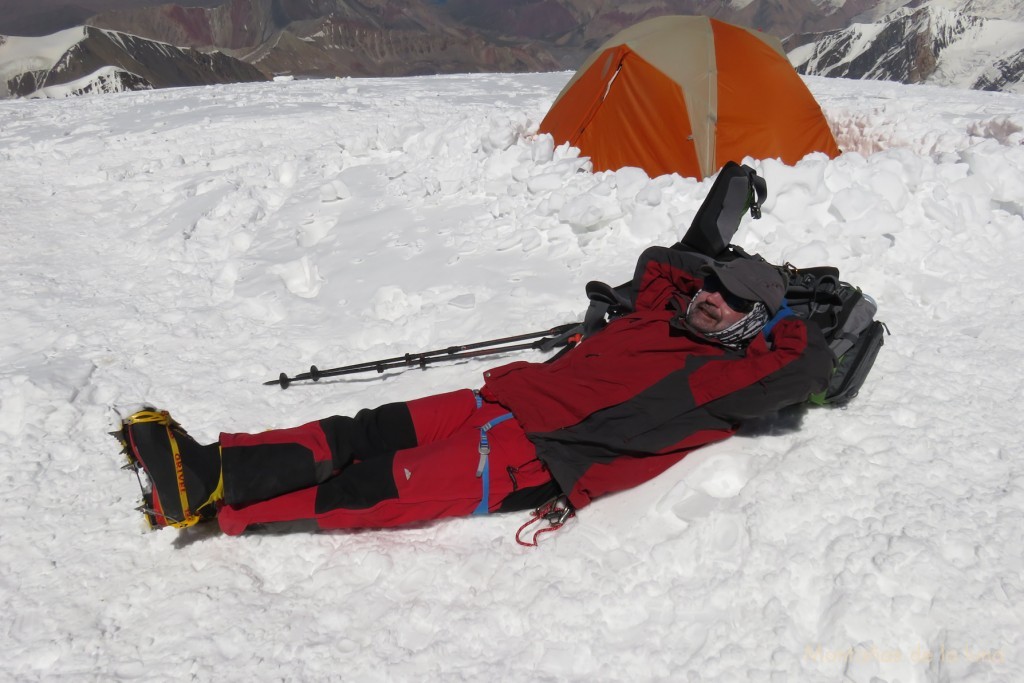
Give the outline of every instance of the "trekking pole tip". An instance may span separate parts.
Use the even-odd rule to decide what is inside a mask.
[[[286,374],[282,372],[279,377],[279,378],[263,382],[263,385],[268,386],[274,385],[276,384],[280,385],[282,389],[286,389],[290,384],[291,380]]]

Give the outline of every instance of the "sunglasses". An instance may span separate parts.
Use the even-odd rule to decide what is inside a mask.
[[[708,275],[705,279],[701,289],[709,293],[718,293],[729,307],[735,311],[741,313],[749,313],[755,307],[756,302],[742,298],[728,291],[717,276],[712,275]]]

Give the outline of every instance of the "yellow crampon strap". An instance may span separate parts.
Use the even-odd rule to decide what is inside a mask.
[[[158,411],[144,410],[135,413],[128,418],[129,424],[148,423],[154,422],[163,424],[166,428],[172,454],[181,506],[185,520],[175,521],[160,512],[160,516],[168,522],[168,526],[176,528],[185,528],[196,524],[201,520],[200,516],[192,514],[187,497],[180,454],[180,449],[171,427],[181,427],[170,416],[167,411]]]
[[[192,514],[187,497],[179,446],[169,423],[166,427],[168,437],[170,442],[181,506],[184,517],[184,521],[172,523],[171,526],[179,528],[190,526],[196,524],[201,518]]]
[[[126,419],[127,424],[133,424],[155,422],[163,423],[167,425],[176,424],[166,411],[143,410],[135,412]]]

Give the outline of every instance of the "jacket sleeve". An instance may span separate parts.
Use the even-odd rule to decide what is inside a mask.
[[[823,335],[817,326],[795,318],[782,320],[776,327],[777,343],[770,353],[781,354],[786,358],[786,362],[773,371],[744,387],[709,401],[705,407],[713,415],[737,425],[747,419],[763,417],[788,406],[803,403],[810,395],[826,388],[834,368],[834,358]]]
[[[631,287],[631,297],[635,310],[662,310],[678,295],[692,296],[702,284],[702,278],[696,274],[701,265],[709,261],[709,257],[693,252],[680,251],[665,247],[656,246],[646,249],[638,260]]]

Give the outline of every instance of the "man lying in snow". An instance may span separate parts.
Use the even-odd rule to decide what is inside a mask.
[[[515,362],[484,372],[484,386],[477,391],[467,389],[361,411],[354,417],[335,416],[297,427],[252,434],[222,433],[219,442],[202,447],[164,412],[145,410],[126,419],[121,433],[130,459],[142,465],[150,480],[147,516],[154,526],[186,526],[215,517],[224,533],[239,534],[252,524],[312,519],[322,528],[386,527],[450,516],[531,509],[564,494],[571,509],[584,506],[597,496],[631,487],[659,475],[695,448],[729,437],[742,422],[803,401],[826,386],[834,361],[820,329],[795,317],[777,316],[786,290],[785,276],[772,266],[750,258],[718,263],[697,254],[652,246],[638,260],[631,291],[634,311],[613,321],[574,348],[546,363]]]

